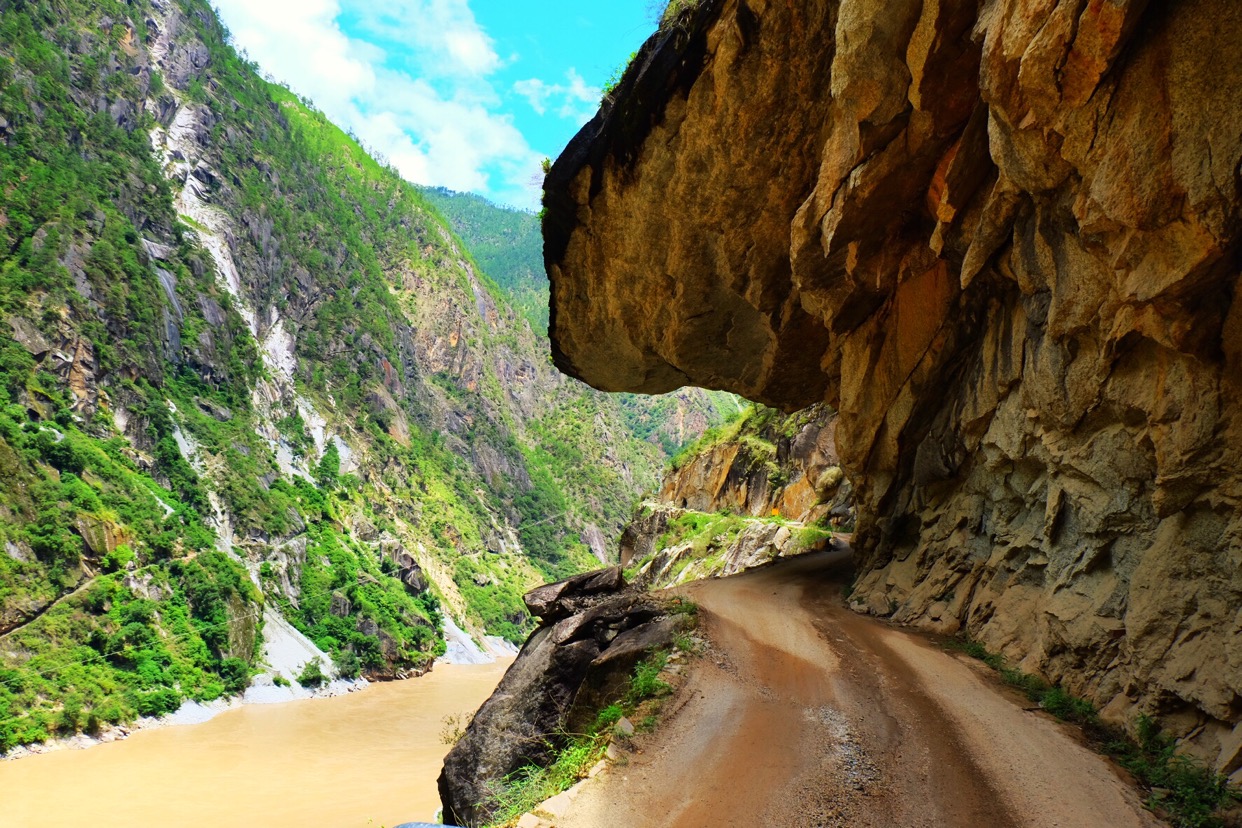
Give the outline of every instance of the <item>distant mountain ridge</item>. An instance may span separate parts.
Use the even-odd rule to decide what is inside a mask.
[[[512,306],[527,317],[535,334],[543,340],[548,329],[550,286],[543,264],[543,240],[538,216],[530,212],[499,206],[476,194],[456,192],[440,187],[423,187],[422,193],[445,217],[454,231],[464,240],[482,268],[508,296]],[[621,413],[632,431],[639,438],[657,443],[670,456],[709,427],[743,410],[743,400],[729,393],[689,387],[673,393],[654,397],[630,394],[612,394],[607,398],[619,401]]]

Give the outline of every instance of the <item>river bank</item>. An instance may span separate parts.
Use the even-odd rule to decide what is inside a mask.
[[[0,751],[0,763],[67,750],[81,750],[126,739],[137,732],[162,728],[205,724],[221,714],[248,705],[268,705],[335,697],[364,690],[374,683],[364,678],[332,680],[316,687],[305,687],[295,682],[276,684],[272,675],[297,675],[303,665],[314,657],[331,664],[330,658],[273,611],[265,614],[266,628],[278,631],[264,642],[265,670],[254,677],[253,682],[241,696],[222,698],[208,702],[186,701],[177,711],[158,717],[142,717],[128,724],[106,726],[97,734],[81,733],[14,748],[6,753]],[[482,636],[482,647],[448,615],[444,616],[443,630],[447,646],[445,655],[435,661],[433,668],[448,665],[481,665],[512,659],[519,651],[513,644],[495,636]],[[425,673],[409,677],[421,678]]]
[[[440,739],[446,717],[472,713],[492,692],[511,660],[475,665],[441,664],[419,680],[372,684],[362,692],[275,705],[245,704],[233,707],[194,727],[161,727],[139,731],[122,740],[101,744],[90,750],[59,750],[0,764],[0,801],[4,801],[2,824],[34,828],[128,828],[139,825],[215,828],[222,825],[261,824],[268,828],[302,828],[311,824],[345,828],[399,824],[413,820],[431,820],[440,804],[435,781],[448,746]]]

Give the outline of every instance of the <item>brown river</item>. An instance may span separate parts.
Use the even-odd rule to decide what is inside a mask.
[[[432,821],[439,804],[435,781],[448,748],[441,740],[445,717],[475,710],[493,690],[512,659],[488,665],[440,665],[423,678],[375,685],[349,695],[271,705],[248,705],[230,710],[203,724],[138,731],[125,740],[78,750],[66,750],[0,763],[0,827],[9,828],[229,828],[244,826],[271,828],[388,828],[409,821]]]

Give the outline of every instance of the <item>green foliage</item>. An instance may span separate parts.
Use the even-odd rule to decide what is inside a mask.
[[[1022,691],[1028,698],[1059,719],[1084,726],[1090,734],[1107,738],[1102,747],[1128,770],[1150,791],[1148,806],[1167,815],[1172,824],[1180,828],[1221,828],[1224,824],[1219,813],[1241,798],[1238,791],[1230,787],[1226,778],[1217,774],[1197,760],[1177,754],[1176,740],[1162,732],[1155,720],[1144,714],[1136,722],[1136,739],[1132,740],[1109,730],[1100,723],[1094,706],[1087,700],[1075,697],[1061,687],[1007,666],[1001,656],[988,652],[981,644],[966,637],[958,637],[946,642],[946,646],[980,660],[998,672],[1005,683]]]
[[[696,440],[684,446],[672,456],[669,462],[670,469],[677,470],[696,457],[708,451],[715,446],[735,440],[757,411],[757,406],[753,404],[747,408],[731,415],[721,423],[708,429]]]
[[[637,51],[631,53],[627,60],[616,68],[604,84],[602,92],[605,99],[609,98],[620,84],[630,66],[637,56]]]
[[[709,547],[720,549],[731,545],[752,520],[746,517],[729,513],[708,513],[688,511],[669,521],[667,530],[657,542],[657,551],[688,543],[692,544],[694,557],[704,557]]]
[[[22,560],[0,554],[0,602],[45,613],[4,638],[28,643],[2,666],[22,672],[60,666],[92,634],[121,648],[71,684],[48,682],[6,707],[5,739],[27,741],[50,732],[162,710],[178,700],[235,692],[248,681],[257,597],[239,566],[213,549],[216,538],[204,519],[221,504],[236,535],[279,542],[307,532],[307,564],[295,573],[304,601],[280,608],[303,631],[331,653],[344,674],[422,664],[441,650],[439,603],[430,595],[410,595],[383,554],[348,535],[356,517],[426,546],[446,567],[477,618],[517,642],[531,626],[519,597],[540,578],[558,578],[595,565],[579,538],[591,522],[614,534],[626,520],[635,485],[653,485],[662,450],[682,441],[665,433],[681,403],[617,403],[574,384],[534,425],[515,422],[500,375],[490,359],[476,389],[446,372],[434,389],[472,423],[472,438],[495,448],[518,474],[484,486],[459,438],[441,434],[413,393],[398,390],[412,375],[403,332],[425,322],[423,294],[483,306],[495,298],[503,324],[471,333],[463,348],[490,349],[519,365],[543,343],[548,300],[535,217],[450,197],[485,274],[471,278],[471,259],[425,196],[290,91],[263,81],[254,65],[236,53],[206,0],[182,0],[181,40],[203,44],[207,62],[186,81],[148,72],[142,51],[121,43],[119,21],[146,19],[149,0],[53,3],[37,0],[0,6],[0,112],[10,125],[0,146],[0,317],[21,319],[54,347],[79,340],[96,367],[88,382],[106,404],[94,413],[49,361],[0,336],[0,536],[20,546]],[[295,339],[295,387],[361,444],[368,461],[361,476],[343,475],[335,444],[311,470],[320,486],[283,478],[251,394],[264,369],[259,349],[198,238],[208,228],[177,212],[162,161],[150,149],[156,114],[172,97],[204,103],[212,113],[206,162],[221,174],[209,200],[237,221],[231,252],[246,276],[247,301],[261,317],[279,309]],[[310,458],[313,442],[299,413],[278,414],[277,430],[297,455]],[[373,403],[386,388],[409,419],[410,446],[398,446],[385,432],[396,423],[392,407]],[[483,540],[505,524],[516,526],[525,553],[488,551]],[[131,597],[99,589],[128,576],[150,585]],[[109,553],[83,542],[93,526],[122,544]],[[135,443],[115,434],[111,413],[124,414]],[[535,331],[511,324],[505,304],[515,305]],[[113,619],[113,608],[133,603],[132,618]],[[344,616],[331,613],[333,594],[349,604]],[[623,445],[626,428],[651,442]],[[260,571],[268,582],[278,575],[272,560]]]
[[[642,720],[647,731],[655,728],[656,716],[652,704],[672,691],[671,685],[659,678],[668,658],[667,651],[657,650],[637,665],[622,698],[601,709],[587,733],[574,735],[563,734],[551,745],[551,761],[545,766],[529,764],[509,775],[492,793],[492,805],[495,809],[488,826],[492,828],[509,825],[543,801],[567,789],[586,776],[588,771],[604,756],[615,725],[622,717],[633,716],[642,711],[648,711]]]
[[[454,581],[462,595],[482,620],[489,631],[517,645],[523,643],[534,625],[521,598],[529,586],[511,573],[492,573],[477,560],[464,556],[457,559],[454,566]]]
[[[527,765],[507,777],[493,794],[493,806],[495,810],[489,827],[507,826],[545,800],[571,787],[586,775],[590,768],[602,758],[607,748],[607,738],[602,734],[574,740],[556,752],[553,762],[546,767]]]
[[[667,29],[678,25],[686,14],[699,6],[703,0],[669,0],[660,17],[660,29]]]
[[[323,673],[320,659],[316,657],[305,664],[297,679],[298,683],[305,687],[318,687],[324,684],[327,680],[327,676]]]
[[[340,457],[339,450],[335,442],[330,442],[327,446],[316,470],[316,479],[320,486],[330,490],[338,484],[340,476]]]
[[[692,619],[697,619],[699,611],[699,605],[695,602],[682,596],[674,596],[668,608],[668,612],[672,615],[679,615],[686,616]]]
[[[1148,802],[1149,807],[1166,813],[1172,824],[1180,828],[1217,828],[1224,825],[1219,811],[1231,806],[1241,798],[1238,791],[1230,787],[1226,778],[1215,773],[1201,762],[1177,753],[1175,740],[1162,732],[1158,724],[1150,716],[1142,715],[1136,722],[1136,741],[1116,739],[1108,743],[1107,750],[1151,792]]]
[[[36,620],[4,636],[6,655],[0,658],[0,751],[48,738],[56,733],[71,734],[82,727],[127,722],[138,716],[156,716],[176,710],[184,699],[211,700],[225,693],[241,692],[249,683],[249,661],[254,658],[254,651],[233,652],[231,631],[253,630],[257,615],[253,594],[239,566],[214,551],[185,564],[148,566],[138,573],[165,597],[158,603],[123,586],[120,574],[100,576],[85,589],[55,603]]]
[[[453,230],[465,240],[471,252],[483,270],[506,294],[515,310],[528,320],[533,330],[542,333],[548,329],[548,284],[542,256],[542,234],[535,216],[530,213],[500,207],[477,195],[455,192],[442,188],[427,188],[422,191],[427,200],[447,219]]]
[[[627,705],[635,707],[642,701],[667,695],[673,688],[659,677],[668,661],[668,651],[658,650],[639,663],[636,667],[624,700]]]

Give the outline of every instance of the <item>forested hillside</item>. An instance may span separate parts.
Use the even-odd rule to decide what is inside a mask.
[[[275,643],[292,639],[321,650],[325,675],[389,677],[423,669],[442,648],[441,615],[447,611],[472,630],[520,640],[530,625],[519,595],[533,584],[593,565],[592,553],[607,555],[638,493],[653,485],[669,448],[714,421],[716,406],[692,395],[617,403],[554,371],[530,296],[542,290],[500,265],[504,240],[477,248],[494,282],[419,190],[373,159],[322,115],[239,58],[206,1],[136,0],[129,2],[38,1],[0,6],[0,573],[0,749],[174,709],[186,699],[207,700],[259,684],[319,683],[317,661],[284,659]]]

